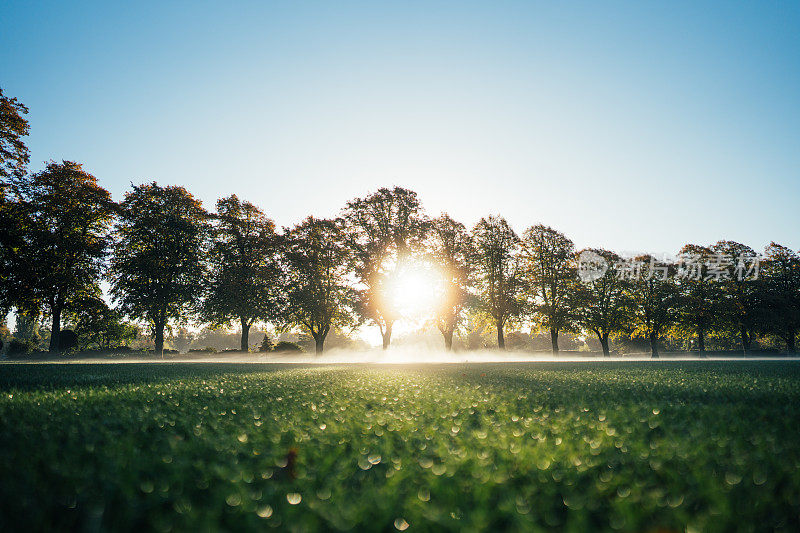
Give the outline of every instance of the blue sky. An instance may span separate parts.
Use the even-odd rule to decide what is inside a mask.
[[[800,4],[793,2],[627,2],[384,2],[122,3],[4,2],[0,12],[0,86],[30,107],[32,170],[51,158],[79,160],[119,199],[132,182],[155,181],[186,186],[211,208],[216,198],[235,193],[258,204],[281,225],[290,225],[309,215],[334,216],[347,200],[388,184],[414,188],[431,214],[446,211],[469,225],[488,213],[502,213],[519,230],[540,221],[563,231],[580,246],[600,246],[622,251],[676,252],[683,243],[735,239],[760,249],[772,239],[800,249]]]

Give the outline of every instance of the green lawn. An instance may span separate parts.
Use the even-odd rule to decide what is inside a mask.
[[[172,364],[0,365],[0,530],[253,530],[268,527],[303,531],[319,529],[394,530],[539,530],[706,531],[800,529],[800,364],[793,362],[696,362],[564,363],[298,367],[254,364]]]

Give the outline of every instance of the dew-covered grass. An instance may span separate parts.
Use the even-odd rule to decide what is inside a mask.
[[[162,364],[0,365],[0,530],[76,530],[243,531],[273,527],[285,530],[540,530],[703,531],[800,530],[800,364],[792,362],[700,362],[485,364],[309,367],[245,364]]]

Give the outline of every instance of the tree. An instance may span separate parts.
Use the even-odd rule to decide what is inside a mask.
[[[665,330],[676,322],[681,304],[679,291],[674,279],[675,265],[667,262],[659,262],[653,256],[643,255],[631,260],[632,270],[623,274],[631,283],[631,292],[634,311],[638,322],[636,332],[644,335],[649,341],[653,358],[659,358],[658,345],[659,338]]]
[[[431,259],[439,267],[444,283],[444,294],[435,312],[435,320],[438,328],[443,336],[446,350],[452,350],[453,335],[463,318],[464,311],[470,299],[469,290],[472,284],[471,275],[471,260],[475,254],[471,237],[464,225],[444,214],[431,221],[428,248]]]
[[[281,305],[281,274],[279,266],[280,240],[275,231],[275,225],[260,209],[248,202],[241,202],[236,195],[217,200],[209,259],[209,274],[206,285],[206,293],[202,308],[202,316],[216,326],[227,326],[236,319],[241,328],[241,351],[249,351],[249,332],[252,325],[259,320],[267,321],[279,317]]]
[[[739,333],[741,345],[744,352],[748,352],[751,348],[752,339],[756,327],[758,288],[757,272],[751,273],[747,270],[754,268],[759,259],[755,251],[748,246],[732,241],[719,241],[710,248],[722,260],[720,266],[724,274],[721,279],[721,288],[725,304],[723,316]]]
[[[23,287],[18,275],[28,270],[20,264],[20,257],[19,253],[26,242],[23,235],[24,221],[21,211],[21,205],[19,201],[12,197],[10,184],[0,181],[0,315],[5,317],[12,306],[18,303],[21,299],[32,300],[30,296],[22,298],[19,294]]]
[[[621,333],[629,329],[633,320],[630,296],[628,292],[629,282],[621,277],[620,267],[622,260],[616,253],[602,249],[588,249],[582,251],[579,256],[583,264],[593,261],[589,275],[584,278],[576,286],[568,304],[572,309],[578,325],[584,329],[592,332],[597,336],[602,348],[604,356],[610,356],[609,338],[611,335]]]
[[[797,333],[800,328],[800,255],[790,249],[772,241],[766,248],[763,262],[761,268],[760,314],[764,330],[777,336],[785,342],[788,351],[793,354],[796,350],[796,341]]]
[[[526,277],[533,294],[533,310],[543,327],[550,330],[553,354],[558,352],[558,335],[561,330],[569,329],[572,325],[571,309],[567,302],[568,296],[575,286],[576,274],[574,263],[574,243],[559,231],[540,224],[532,227],[525,231],[522,242]]]
[[[121,313],[115,309],[110,308],[102,298],[92,297],[77,303],[76,309],[71,318],[74,325],[74,330],[78,337],[82,348],[95,348],[103,350],[109,350],[117,348],[127,341],[133,340],[137,334],[136,328],[132,325],[124,322]]]
[[[413,253],[419,250],[426,234],[428,223],[415,192],[398,187],[391,189],[383,188],[364,198],[358,198],[347,203],[343,213],[346,241],[351,251],[352,267],[362,287],[359,291],[359,309],[364,319],[371,321],[379,327],[384,350],[389,347],[394,323],[400,318],[399,312],[393,305],[388,295],[390,285],[398,276]]]
[[[4,181],[10,178],[18,178],[24,175],[29,159],[29,149],[21,139],[29,134],[29,122],[22,116],[28,113],[28,108],[21,103],[15,98],[11,98],[3,95],[2,88],[0,88],[0,180]]]
[[[42,339],[40,331],[40,314],[39,310],[27,310],[18,308],[15,314],[16,321],[14,333],[13,334],[16,339],[27,342],[33,347],[37,347]]]
[[[344,241],[341,220],[308,218],[285,233],[286,245],[284,256],[286,264],[288,306],[285,316],[287,324],[303,327],[314,340],[316,354],[322,353],[327,335],[333,329],[351,326],[356,323],[354,311],[358,295],[348,282],[350,250]]]
[[[163,187],[153,183],[135,186],[127,193],[121,205],[119,221],[115,229],[115,241],[110,271],[111,293],[125,315],[134,319],[144,319],[149,322],[154,336],[156,353],[163,353],[164,330],[171,320],[182,321],[188,312],[196,309],[203,291],[204,267],[204,243],[209,230],[206,213],[198,200],[182,187],[174,186]]]
[[[520,250],[520,239],[504,218],[497,216],[490,216],[481,219],[472,231],[475,253],[472,264],[474,269],[479,298],[478,307],[482,313],[490,317],[496,327],[498,348],[505,350],[504,326],[509,322],[520,316],[524,308],[524,285],[522,280],[519,254]]]
[[[678,321],[681,326],[697,337],[699,355],[703,355],[705,351],[705,336],[714,327],[720,324],[723,313],[721,285],[709,273],[709,266],[714,256],[713,251],[709,248],[693,244],[686,244],[680,251],[680,260],[677,272],[682,299]]]
[[[22,222],[19,204],[11,195],[10,179],[20,178],[24,175],[29,159],[29,151],[22,139],[29,134],[29,125],[24,116],[29,110],[15,98],[5,97],[0,87],[0,314],[5,317],[9,309],[19,297],[21,287],[20,280],[15,279],[17,273],[26,271],[18,260],[17,252],[25,242],[21,234]]]
[[[21,232],[25,243],[18,251],[16,273],[27,302],[17,301],[19,305],[33,307],[42,304],[52,321],[50,344],[50,352],[58,351],[62,314],[77,302],[99,292],[99,283],[109,241],[109,232],[113,217],[114,205],[108,191],[98,185],[95,177],[83,170],[80,164],[68,161],[62,163],[50,162],[42,172],[15,179],[13,185],[23,220]]]

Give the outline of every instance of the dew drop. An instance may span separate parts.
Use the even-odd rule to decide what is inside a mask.
[[[725,475],[725,479],[728,484],[731,485],[736,485],[741,482],[742,478],[743,477],[735,473],[729,472],[728,471]]]

